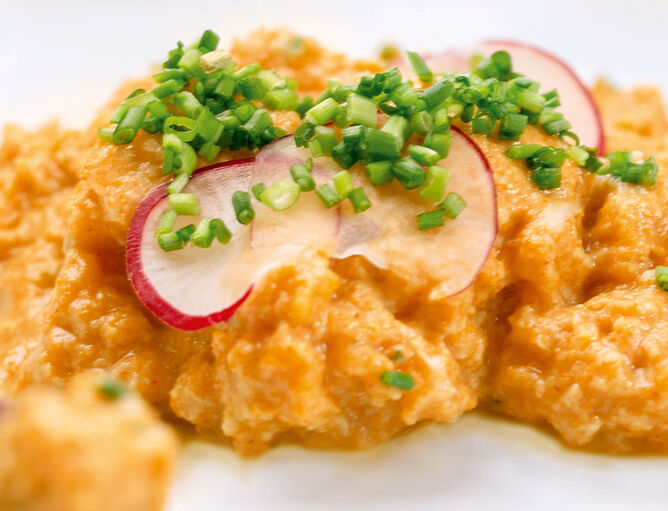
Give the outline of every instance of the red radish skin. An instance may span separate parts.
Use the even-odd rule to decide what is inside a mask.
[[[599,154],[605,154],[605,137],[600,113],[587,87],[568,64],[558,57],[547,51],[522,42],[503,40],[487,40],[468,48],[459,48],[447,50],[439,54],[424,54],[425,63],[434,71],[465,72],[471,71],[470,60],[472,56],[477,54],[488,56],[497,51],[502,50],[508,51],[512,58],[514,70],[540,82],[542,92],[557,88],[562,104],[559,109],[572,124],[574,132],[579,135],[582,144],[599,148]],[[395,64],[404,70],[410,72],[409,66],[404,60]]]
[[[153,189],[142,201],[135,212],[131,221],[128,233],[126,248],[126,262],[129,279],[140,301],[159,318],[167,324],[175,328],[186,331],[192,331],[202,329],[228,320],[249,295],[252,290],[252,284],[238,300],[221,310],[208,314],[188,314],[178,309],[160,295],[144,270],[144,265],[142,259],[142,243],[145,233],[146,221],[151,213],[167,196],[166,189],[168,184],[164,184]],[[241,166],[253,165],[254,159],[245,159],[208,166],[198,170],[193,176],[193,180],[214,171],[225,172],[233,171]],[[187,278],[187,269],[183,270],[183,278]],[[193,247],[189,250],[211,250]],[[157,245],[156,241],[152,238],[151,242]]]

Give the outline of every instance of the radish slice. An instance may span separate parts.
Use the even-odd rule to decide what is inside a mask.
[[[469,287],[489,255],[497,233],[497,214],[495,188],[492,173],[486,159],[475,143],[460,131],[452,127],[453,140],[448,157],[437,164],[453,172],[446,194],[454,191],[463,197],[468,205],[455,220],[446,219],[445,226],[423,231],[418,231],[416,215],[434,208],[434,204],[413,191],[406,190],[397,182],[378,187],[364,186],[373,207],[356,216],[344,203],[341,233],[335,257],[343,258],[359,254],[381,268],[385,268],[410,279],[428,279],[440,282],[432,291],[430,297],[436,299],[456,294]],[[366,179],[356,175],[357,187]]]
[[[604,133],[600,113],[588,89],[572,69],[558,57],[538,48],[523,43],[511,41],[491,40],[466,48],[448,50],[438,55],[425,56],[425,61],[432,71],[443,72],[467,72],[471,70],[471,57],[476,54],[488,56],[497,51],[506,50],[511,56],[514,70],[540,82],[542,92],[554,89],[558,90],[561,103],[560,110],[571,123],[573,131],[579,136],[582,144],[599,148],[600,154],[605,151]],[[400,67],[408,69],[407,63],[402,63]]]
[[[281,179],[290,178],[290,165],[304,162],[311,152],[295,147],[293,137],[285,137],[268,145],[253,159],[215,165],[198,171],[183,191],[198,194],[203,215],[221,218],[233,234],[232,241],[225,246],[215,242],[207,249],[190,246],[183,250],[164,252],[157,244],[154,235],[162,213],[167,209],[166,185],[160,186],[149,193],[139,206],[131,222],[127,241],[126,256],[129,277],[137,295],[144,305],[170,326],[183,330],[197,330],[227,320],[249,295],[253,285],[264,277],[271,269],[303,256],[309,249],[331,255],[335,247],[339,218],[337,209],[328,210],[314,193],[302,194],[297,203],[286,211],[276,212],[258,201],[254,203],[256,217],[248,227],[237,222],[231,202],[232,193],[237,190],[249,190],[254,183],[262,182],[268,186]],[[314,161],[313,176],[318,184],[328,180],[339,169],[330,158],[321,158]],[[175,230],[190,223],[197,225],[201,217],[179,217]]]
[[[160,186],[149,193],[139,206],[132,220],[127,241],[127,262],[130,279],[139,299],[164,322],[181,330],[196,330],[227,320],[249,295],[253,285],[264,277],[269,270],[317,251],[338,259],[360,254],[380,267],[390,269],[408,277],[427,278],[441,282],[432,292],[433,297],[448,296],[465,289],[474,279],[488,255],[496,234],[496,211],[494,183],[487,161],[470,139],[453,127],[453,140],[448,158],[441,163],[453,173],[449,189],[463,195],[468,205],[456,220],[448,221],[444,227],[422,232],[417,229],[416,215],[433,208],[433,204],[395,183],[376,188],[365,186],[374,207],[356,216],[347,200],[339,208],[327,209],[314,193],[302,193],[297,203],[287,210],[276,212],[259,202],[255,203],[256,216],[250,227],[237,223],[230,197],[235,190],[248,190],[255,183],[263,182],[267,187],[279,180],[290,177],[290,165],[304,162],[311,153],[295,147],[293,137],[286,137],[263,148],[255,160],[243,160],[211,166],[196,173],[183,191],[198,194],[204,215],[221,218],[233,233],[233,240],[225,247],[215,242],[207,249],[190,246],[183,250],[164,253],[153,237],[161,215],[167,208],[166,185]],[[312,174],[317,184],[329,181],[340,168],[329,158],[314,159]],[[179,217],[177,228],[200,219]],[[361,185],[367,179],[353,171],[353,178]]]
[[[253,159],[225,163],[205,168],[195,174],[183,191],[198,194],[202,210],[207,215],[221,218],[233,234],[233,240],[227,246],[214,242],[207,250],[196,247],[165,253],[157,244],[154,235],[162,213],[168,208],[167,203],[166,185],[155,188],[141,202],[132,219],[128,234],[126,249],[126,259],[130,280],[137,295],[144,305],[166,323],[176,328],[184,330],[197,330],[227,320],[250,293],[252,280],[251,268],[243,261],[250,242],[250,228],[237,222],[230,198],[234,190],[248,190],[252,177]],[[191,222],[196,225],[200,217],[179,217],[175,230]]]
[[[300,193],[298,202],[287,210],[277,212],[259,202],[256,207],[256,217],[252,224],[251,256],[262,273],[291,259],[297,258],[307,250],[318,250],[330,255],[335,250],[338,225],[338,210],[328,210],[314,192]],[[264,183],[267,187],[282,179],[291,179],[290,168],[295,162],[304,164],[311,155],[310,150],[296,147],[293,136],[286,136],[267,145],[257,155],[251,184]],[[332,158],[314,158],[311,174],[317,186],[330,180],[335,173],[341,170]],[[266,253],[272,253],[274,257],[266,257]]]

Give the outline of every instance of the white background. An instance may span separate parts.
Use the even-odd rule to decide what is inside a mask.
[[[160,62],[178,39],[188,42],[208,27],[217,31],[224,41],[263,25],[288,27],[301,34],[316,36],[325,44],[355,56],[373,56],[385,41],[413,49],[433,51],[496,36],[530,41],[560,54],[587,81],[600,74],[623,86],[646,81],[668,86],[668,4],[659,0],[557,1],[401,1],[367,2],[342,0],[304,3],[293,1],[171,1],[149,2],[120,0],[42,2],[1,0],[0,5],[0,125],[13,121],[32,128],[55,116],[71,127],[83,127],[123,79],[144,74],[151,63]],[[364,453],[324,453],[283,446],[256,460],[241,460],[230,449],[198,443],[188,446],[170,498],[169,511],[206,510],[304,509],[467,510],[663,509],[668,505],[668,459],[659,458],[632,458],[597,456],[565,449],[553,438],[524,425],[471,415],[453,426],[428,426],[383,447]]]

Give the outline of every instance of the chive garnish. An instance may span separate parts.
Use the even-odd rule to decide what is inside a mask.
[[[255,215],[248,192],[240,191],[235,191],[232,197],[232,203],[237,220],[242,224],[247,225],[252,221]],[[266,193],[266,190],[262,193]]]
[[[412,376],[405,373],[400,372],[396,371],[384,371],[380,376],[380,380],[383,384],[394,387],[404,390],[411,390],[414,386],[414,380]]]
[[[668,266],[657,266],[655,269],[655,276],[657,284],[662,291],[668,291]]]

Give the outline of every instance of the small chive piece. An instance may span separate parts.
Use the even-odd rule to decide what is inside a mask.
[[[426,181],[426,175],[421,166],[413,159],[406,157],[393,164],[392,171],[393,176],[407,189],[412,189],[420,186]]]
[[[179,235],[175,232],[169,232],[169,233],[158,234],[158,243],[161,249],[166,252],[178,250],[182,249],[184,244],[182,240]]]
[[[305,119],[307,121],[314,125],[322,125],[332,120],[338,112],[340,108],[339,104],[333,98],[325,98],[322,102],[315,105],[306,112]]]
[[[415,112],[411,117],[410,124],[413,131],[419,135],[424,136],[433,129],[434,122],[432,116],[426,111]]]
[[[319,186],[314,190],[316,194],[328,208],[331,208],[340,202],[341,200],[333,186],[327,183]]]
[[[657,266],[655,269],[655,274],[656,280],[658,287],[664,291],[668,291],[668,266]]]
[[[377,106],[375,102],[370,99],[355,93],[351,93],[347,98],[347,103],[346,110],[347,120],[349,124],[357,125],[357,124],[375,128],[377,124]]]
[[[184,173],[179,173],[170,183],[167,187],[166,191],[169,195],[181,192],[188,182],[190,177]]]
[[[417,215],[417,221],[419,230],[424,230],[433,228],[438,227],[444,225],[445,221],[445,211],[441,209],[436,210],[427,212]]]
[[[232,234],[222,220],[216,218],[211,221],[209,225],[211,231],[214,235],[217,240],[222,244],[228,244],[232,237]]]
[[[371,203],[362,187],[357,188],[353,189],[348,192],[348,198],[352,204],[356,215],[366,210],[371,207]]]
[[[345,199],[353,188],[352,180],[348,171],[346,170],[342,170],[333,176],[332,179],[338,196],[341,200]]]
[[[262,192],[266,189],[266,187],[264,183],[256,183],[252,188],[252,192],[255,197],[257,200],[261,200],[261,196]]]
[[[315,130],[315,139],[318,143],[323,155],[331,156],[333,147],[338,144],[338,140],[334,129],[327,126],[316,126],[314,132]]]
[[[267,111],[263,109],[256,109],[253,113],[249,120],[243,125],[243,128],[253,140],[258,140],[264,131],[272,125],[272,120]]]
[[[269,108],[273,110],[294,110],[298,105],[298,99],[294,91],[290,89],[279,89],[275,90],[272,90],[267,93],[263,99],[264,104]]]
[[[252,221],[255,215],[248,192],[242,191],[234,191],[232,198],[232,203],[235,213],[237,219],[241,224],[246,225]]]
[[[438,208],[444,211],[447,217],[451,219],[455,219],[466,207],[466,203],[462,197],[458,194],[454,192],[450,192],[441,204],[439,204]]]
[[[431,83],[433,79],[433,74],[424,61],[420,55],[414,52],[410,51],[406,51],[406,55],[411,66],[421,82],[426,83]]]
[[[162,234],[171,232],[178,216],[178,215],[174,210],[168,209],[162,213],[155,235],[156,237]]]
[[[388,183],[392,181],[394,177],[392,173],[392,162],[388,161],[379,161],[370,163],[366,166],[367,176],[372,185],[376,186]]]
[[[526,115],[513,113],[509,113],[501,120],[501,127],[499,133],[499,140],[518,140],[520,136],[523,132],[528,122],[528,118]]]
[[[403,146],[411,131],[410,123],[401,115],[392,115],[387,120],[381,129],[381,131],[389,133],[395,136],[400,141],[402,146]]]
[[[511,145],[505,152],[506,156],[511,159],[525,159],[533,157],[545,146],[538,144]]]
[[[363,152],[364,158],[368,161],[395,161],[399,159],[401,155],[401,150],[403,146],[403,141],[398,137],[391,133],[371,128],[367,128],[366,133],[366,146]]]
[[[168,201],[170,208],[180,215],[200,215],[200,206],[198,196],[192,193],[175,193],[168,196]]]
[[[427,178],[425,184],[421,189],[419,193],[423,197],[434,202],[438,202],[442,199],[451,176],[451,172],[448,170],[438,166],[431,166],[427,168]]]
[[[439,154],[441,158],[446,158],[449,152],[450,147],[452,140],[452,136],[447,134],[432,132],[425,137],[424,146],[434,150]]]
[[[299,163],[294,163],[290,168],[290,172],[294,181],[295,181],[301,190],[302,191],[311,191],[315,189],[315,182],[307,166],[303,164]]]
[[[109,128],[99,128],[97,134],[99,139],[103,140],[107,142],[113,142],[113,140],[114,130]]]
[[[561,185],[561,169],[559,168],[540,167],[533,171],[531,178],[538,186],[540,190],[547,190],[557,188]]]
[[[291,179],[284,179],[274,183],[265,189],[260,196],[260,200],[267,206],[276,211],[282,211],[288,209],[297,202],[301,190],[299,185]]]
[[[183,243],[188,243],[191,239],[192,234],[195,232],[196,228],[193,224],[189,224],[176,231],[177,236],[180,238]]]
[[[196,229],[193,233],[191,237],[192,242],[197,246],[204,248],[208,248],[211,244],[214,238],[214,234],[211,228],[211,218],[203,218],[198,225]]]
[[[394,387],[404,390],[411,390],[414,386],[414,381],[413,377],[407,374],[401,372],[395,371],[384,371],[380,376],[380,380],[383,384]]]
[[[415,145],[410,145],[408,148],[408,153],[413,159],[419,163],[426,165],[433,165],[441,159],[439,153],[432,149],[427,147]]]
[[[106,399],[114,401],[122,397],[126,394],[128,390],[124,384],[115,378],[111,377],[106,377],[98,383],[97,389],[100,395]]]
[[[116,127],[112,139],[114,144],[119,145],[123,145],[128,144],[133,141],[144,120],[146,113],[146,106],[135,106],[128,109],[126,114]]]
[[[188,117],[180,116],[171,116],[165,120],[164,127],[164,133],[173,135],[185,142],[190,142],[197,136],[196,121]]]

